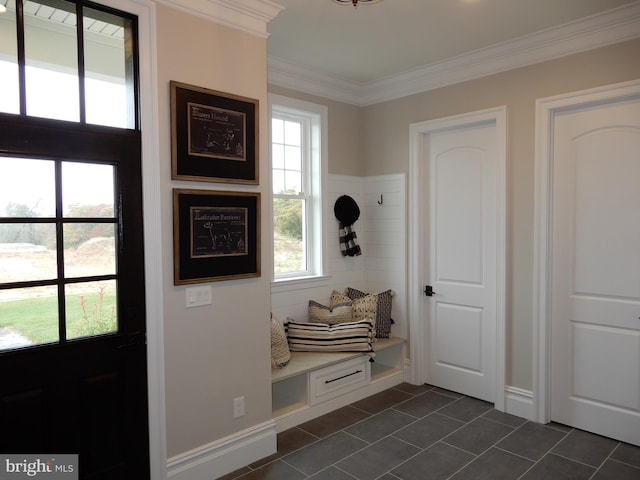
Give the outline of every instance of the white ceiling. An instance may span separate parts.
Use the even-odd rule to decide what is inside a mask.
[[[606,11],[618,12],[618,24],[621,10],[637,15],[640,5],[637,0],[385,0],[370,5],[362,4],[355,10],[351,5],[340,5],[331,0],[273,0],[284,9],[267,26],[269,36],[267,44],[270,65],[284,66],[302,71],[346,85],[362,87],[410,73],[431,65],[438,65],[462,57],[469,58],[470,52],[485,51],[494,47],[505,48],[517,41],[521,48],[528,38],[540,40],[538,33],[558,32],[561,25],[570,28],[576,24],[598,25],[598,21],[608,19]],[[627,32],[630,38],[640,35],[639,23],[634,23],[631,28],[638,31]],[[632,3],[632,10],[624,9]]]

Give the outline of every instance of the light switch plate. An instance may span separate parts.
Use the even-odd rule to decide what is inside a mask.
[[[200,306],[208,305],[212,305],[212,293],[211,286],[207,285],[206,286],[188,287],[186,289],[186,307],[189,308]]]

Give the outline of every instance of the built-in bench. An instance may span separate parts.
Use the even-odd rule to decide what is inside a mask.
[[[370,362],[370,355],[359,352],[333,352],[329,353],[307,352],[291,352],[291,361],[282,369],[272,369],[272,416],[276,422],[276,428],[278,432],[282,431],[379,392],[403,382],[404,378],[403,372],[406,355],[406,340],[398,338],[376,339],[374,346],[375,354],[374,361]]]

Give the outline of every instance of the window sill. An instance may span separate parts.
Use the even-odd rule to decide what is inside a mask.
[[[320,275],[322,276],[304,277],[297,277],[275,280],[271,282],[271,292],[276,293],[299,290],[318,287],[328,286],[331,276],[327,275]]]

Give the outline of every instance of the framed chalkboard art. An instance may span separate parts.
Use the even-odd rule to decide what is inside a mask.
[[[247,184],[259,184],[258,138],[258,100],[239,96],[177,82],[171,80],[171,133],[172,155],[172,179]]]
[[[174,236],[174,285],[217,281],[260,276],[260,193],[181,189],[173,189]]]

